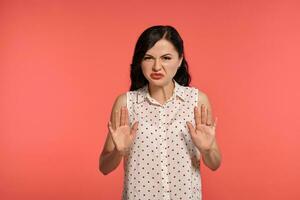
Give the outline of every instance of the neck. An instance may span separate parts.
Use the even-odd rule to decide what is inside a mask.
[[[171,82],[164,86],[156,86],[149,84],[148,83],[148,88],[149,94],[151,97],[157,101],[162,104],[172,97],[174,91],[175,85],[174,80],[171,81]]]

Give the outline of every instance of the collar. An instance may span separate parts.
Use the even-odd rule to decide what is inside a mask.
[[[149,93],[148,88],[148,84],[138,90],[137,95],[138,95],[137,99],[137,103],[141,103],[142,102],[147,98],[148,98],[148,100],[152,101],[152,98]],[[184,86],[182,86],[173,79],[173,81],[175,85],[173,96],[171,98],[171,99],[175,97],[174,96],[178,96],[183,102],[185,99],[185,95]]]

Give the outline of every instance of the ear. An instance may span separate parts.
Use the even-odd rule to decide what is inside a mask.
[[[183,54],[179,59],[179,63],[178,68],[181,66],[183,59]]]

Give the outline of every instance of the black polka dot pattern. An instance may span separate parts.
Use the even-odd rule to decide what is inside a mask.
[[[195,200],[201,200],[202,196],[201,189],[201,179],[199,167],[200,161],[200,152],[193,144],[188,131],[186,121],[190,121],[194,126],[194,106],[197,105],[198,97],[198,89],[194,87],[188,87],[179,85],[174,79],[175,86],[173,96],[162,105],[150,96],[148,90],[148,85],[138,90],[127,92],[127,105],[129,113],[129,119],[131,126],[135,121],[139,121],[139,125],[136,137],[127,157],[124,160],[124,167],[125,171],[124,176],[123,200],[156,200],[173,200],[181,199],[186,200],[190,199]]]

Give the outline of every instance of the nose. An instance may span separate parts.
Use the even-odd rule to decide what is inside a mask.
[[[162,67],[160,62],[159,59],[156,59],[153,66],[153,70],[156,71],[160,71],[160,70]]]

